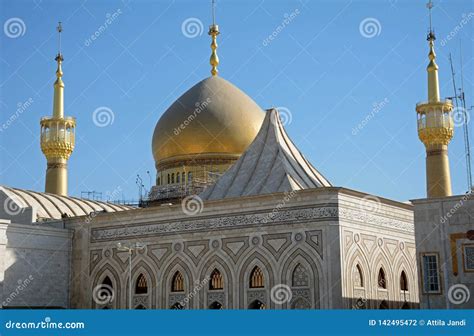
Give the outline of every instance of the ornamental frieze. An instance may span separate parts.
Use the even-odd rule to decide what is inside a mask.
[[[165,222],[153,224],[142,224],[133,226],[121,227],[113,227],[96,229],[92,229],[92,233],[91,238],[92,242],[99,241],[119,239],[128,237],[180,233],[191,231],[207,231],[215,229],[232,228],[244,226],[249,226],[297,222],[302,222],[317,219],[337,219],[338,211],[336,206],[326,207],[299,209],[280,210],[278,213],[273,212],[252,214],[247,214],[222,217],[202,218],[184,220],[172,222]]]

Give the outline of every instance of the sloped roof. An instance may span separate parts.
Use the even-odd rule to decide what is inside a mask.
[[[89,200],[66,196],[61,196],[53,194],[13,188],[4,186],[0,186],[0,194],[4,193],[3,197],[7,198],[16,203],[17,208],[23,208],[32,207],[36,212],[36,219],[60,219],[64,213],[70,217],[88,215],[92,212],[114,212],[133,209],[133,207],[123,205],[119,205],[106,202]],[[4,203],[7,202],[5,198]]]
[[[279,112],[275,109],[269,109],[260,130],[255,139],[239,159],[224,175],[219,178],[215,184],[209,187],[201,193],[200,197],[204,200],[221,199],[225,198],[265,194],[277,192],[288,192],[297,190],[331,186],[330,182],[312,166],[310,162],[303,156],[288,136],[280,120]]]

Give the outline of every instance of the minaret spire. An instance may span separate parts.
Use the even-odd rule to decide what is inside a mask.
[[[60,21],[57,28],[58,34],[58,53],[54,60],[57,62],[56,79],[54,83],[53,106],[53,112],[51,117],[43,117],[40,122],[41,128],[41,148],[47,160],[47,166],[45,188],[45,192],[67,196],[67,162],[75,146],[75,130],[76,122],[74,117],[64,117],[64,84],[62,80],[63,73],[62,68],[63,56],[61,52],[61,34],[63,30]]]
[[[432,12],[433,4],[431,0],[427,3],[427,7],[429,11],[429,32],[427,36],[427,40],[429,43],[429,52],[428,56],[430,61],[427,68],[428,76],[428,101],[433,102],[438,102],[440,98],[439,89],[438,70],[438,66],[436,63],[436,54],[434,50],[434,42],[436,39],[434,31],[432,27]]]
[[[452,196],[451,183],[448,153],[448,145],[452,138],[454,130],[453,127],[452,113],[453,106],[451,100],[444,100],[440,99],[440,95],[438,73],[439,68],[436,62],[436,55],[434,49],[434,42],[436,38],[432,26],[432,14],[433,2],[429,0],[427,7],[429,11],[429,31],[427,37],[429,44],[429,54],[428,52],[429,63],[427,67],[428,81],[428,101],[417,104],[416,109],[418,117],[418,133],[420,140],[424,143],[426,150],[426,171],[427,197],[441,197]]]
[[[217,41],[217,36],[220,34],[218,25],[215,24],[215,0],[212,0],[212,25],[210,25],[208,34],[212,37],[211,49],[212,51],[210,58],[211,72],[212,76],[217,76],[218,72],[217,67],[219,63],[219,59],[216,51],[218,46]]]

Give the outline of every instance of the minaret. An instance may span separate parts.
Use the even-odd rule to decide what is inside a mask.
[[[218,72],[217,67],[219,63],[219,58],[218,58],[216,50],[218,46],[217,43],[217,36],[220,34],[218,25],[215,24],[215,0],[212,0],[212,25],[210,25],[208,34],[212,37],[212,41],[211,46],[212,52],[210,58],[211,72],[212,76],[217,76]]]
[[[452,112],[453,106],[451,100],[444,100],[440,99],[438,75],[438,66],[436,63],[436,56],[434,48],[435,35],[431,25],[431,10],[433,6],[431,0],[427,5],[429,10],[430,28],[427,38],[429,45],[429,63],[427,67],[428,79],[428,101],[417,104],[416,108],[418,120],[418,132],[419,138],[424,144],[426,148],[426,171],[427,193],[427,198],[452,196],[450,171],[448,153],[448,145],[453,136],[453,127]]]
[[[61,53],[61,38],[62,26],[60,21],[57,28],[59,39],[59,44],[58,53],[55,59],[57,63],[56,78],[54,85],[53,112],[52,117],[43,117],[40,122],[41,128],[41,148],[47,160],[47,164],[45,188],[45,192],[66,196],[68,183],[67,178],[67,162],[74,148],[75,138],[75,130],[76,122],[74,117],[64,117],[64,84],[62,80],[63,73],[62,68],[63,57]]]

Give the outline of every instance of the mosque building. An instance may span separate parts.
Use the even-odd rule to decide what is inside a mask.
[[[58,52],[52,116],[41,119],[41,148],[47,160],[45,193],[0,186],[0,269],[2,308],[36,308],[40,307],[122,309],[391,309],[474,307],[472,298],[457,306],[446,298],[453,285],[462,285],[471,293],[474,289],[472,211],[474,204],[468,197],[454,213],[448,212],[463,196],[452,196],[447,147],[453,135],[452,102],[440,98],[433,32],[429,34],[428,101],[417,105],[419,136],[427,151],[427,198],[404,203],[332,185],[299,150],[286,131],[276,108],[264,110],[241,90],[218,74],[217,42],[219,27],[213,22],[209,30],[211,41],[211,74],[184,93],[168,108],[157,122],[152,141],[152,151],[156,168],[156,180],[147,200],[140,208],[67,196],[67,162],[74,149],[75,119],[64,114],[63,54]],[[444,211],[452,215],[445,217],[439,216]]]

